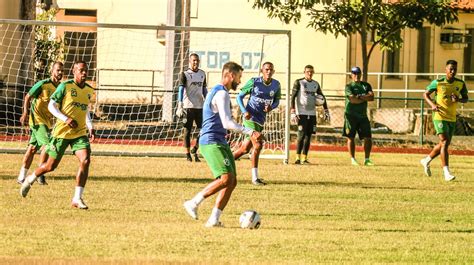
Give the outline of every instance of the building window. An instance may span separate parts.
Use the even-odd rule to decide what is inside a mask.
[[[473,57],[474,49],[474,39],[471,37],[467,39],[467,45],[464,49],[464,73],[474,73],[474,55]],[[470,28],[472,29],[468,29],[468,36],[474,36],[474,28]],[[474,76],[465,76],[466,81],[467,80],[474,80]]]
[[[387,51],[386,54],[386,58],[387,62],[386,67],[386,72],[389,73],[399,73],[400,71],[400,49],[397,49],[393,51]],[[400,76],[398,75],[389,75],[391,74],[387,75],[387,78],[400,78]]]
[[[65,73],[68,78],[72,78],[73,76],[72,68],[74,63],[79,60],[82,60],[86,62],[88,66],[88,75],[87,80],[95,80],[95,69],[97,65],[97,51],[96,47],[97,39],[97,32],[67,32],[67,30],[64,34],[64,41],[66,48],[65,62],[64,65]]]
[[[430,54],[431,34],[431,28],[429,27],[424,27],[418,31],[418,44],[417,63],[417,73],[429,73],[430,71]],[[430,79],[430,76],[429,76],[423,75],[425,76],[417,76],[418,79]]]

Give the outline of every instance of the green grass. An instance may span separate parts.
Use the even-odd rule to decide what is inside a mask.
[[[208,198],[200,208],[200,221],[193,220],[185,214],[181,204],[211,181],[210,172],[205,163],[189,163],[175,158],[93,157],[90,178],[85,191],[85,199],[91,210],[85,211],[69,208],[74,186],[73,177],[77,169],[76,157],[66,156],[56,171],[48,175],[49,186],[34,185],[27,198],[21,198],[15,179],[20,166],[21,155],[0,154],[0,263],[23,264],[65,264],[70,263],[93,264],[150,264],[165,263],[214,264],[231,263],[256,264],[367,263],[474,263],[474,157],[451,156],[452,173],[458,178],[452,183],[444,183],[439,158],[432,163],[433,178],[424,177],[419,163],[420,155],[393,154],[373,154],[374,167],[352,167],[346,153],[312,152],[310,158],[314,163],[308,166],[283,165],[281,161],[261,160],[260,175],[270,183],[262,188],[249,184],[250,160],[237,161],[239,183],[221,219],[226,228],[206,229],[204,225],[216,198]],[[245,209],[255,209],[262,215],[262,227],[257,230],[246,230],[238,228],[238,217]]]

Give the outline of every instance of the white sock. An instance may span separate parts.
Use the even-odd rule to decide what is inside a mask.
[[[75,189],[75,193],[73,199],[75,201],[76,201],[82,198],[83,193],[84,191],[84,187],[78,186],[76,186]]]
[[[213,223],[214,224],[218,223],[222,212],[222,210],[221,210],[216,207],[215,206],[212,210],[211,214],[208,220],[209,223]]]
[[[20,170],[19,177],[18,175],[18,180],[20,180],[20,181],[25,179],[27,175],[27,173],[29,169],[30,168],[26,168],[22,166]]]
[[[365,158],[365,162],[369,161],[371,159],[369,158]]]
[[[36,177],[34,170],[33,173],[31,175],[26,178],[26,182],[30,184],[30,185],[36,181],[37,175]]]
[[[203,202],[205,198],[204,197],[202,193],[203,192],[200,192],[196,194],[194,198],[191,199],[191,201],[195,203],[196,207],[197,206]]]
[[[251,169],[252,175],[252,181],[256,181],[259,177],[258,176],[258,168],[253,168]]]
[[[429,156],[428,156],[423,159],[426,164],[429,164],[432,160],[433,159]]]
[[[444,165],[443,170],[445,177],[447,175],[451,175],[449,169],[449,167],[447,166],[445,166]]]

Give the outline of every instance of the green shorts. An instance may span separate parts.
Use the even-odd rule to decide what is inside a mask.
[[[455,131],[456,126],[456,122],[453,122],[441,120],[433,120],[434,127],[437,135],[442,134],[446,135],[449,138],[447,139],[452,139],[453,136]]]
[[[249,120],[244,120],[243,125],[244,127],[249,128],[253,130],[258,132],[262,132],[263,130],[263,126],[253,121]],[[250,139],[250,135],[246,135],[245,138],[246,139]]]
[[[205,145],[200,145],[200,150],[208,165],[209,166],[214,177],[217,178],[226,173],[231,173],[236,177],[236,168],[235,163],[232,152],[229,145],[225,144],[207,144]]]
[[[342,135],[349,138],[355,138],[356,133],[357,134],[359,135],[359,139],[371,138],[372,137],[371,133],[371,129],[370,122],[367,117],[361,117],[353,116],[345,114],[344,117],[345,121],[344,122],[343,134]]]
[[[42,147],[43,145],[47,145],[49,142],[50,136],[50,132],[49,128],[45,125],[43,124],[39,124],[41,125],[30,126],[30,135],[29,144],[38,148]]]
[[[52,137],[51,140],[47,146],[47,147],[46,151],[49,156],[54,158],[58,160],[61,159],[65,152],[68,146],[71,146],[71,149],[73,153],[74,153],[79,150],[86,149],[91,150],[89,140],[87,136],[82,136],[77,138],[71,139],[56,138]]]

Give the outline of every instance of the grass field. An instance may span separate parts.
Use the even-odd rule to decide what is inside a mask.
[[[376,167],[351,167],[346,153],[313,152],[309,158],[315,163],[309,166],[283,165],[281,161],[262,160],[260,174],[270,184],[263,187],[252,186],[249,180],[250,160],[237,161],[239,183],[221,219],[226,228],[207,229],[204,225],[216,197],[206,200],[200,208],[200,220],[195,221],[185,214],[181,204],[212,180],[206,163],[186,163],[180,158],[93,157],[90,177],[85,193],[85,200],[91,209],[85,211],[69,208],[74,188],[73,176],[77,169],[76,157],[66,156],[57,170],[48,176],[49,186],[34,185],[27,198],[21,198],[15,179],[20,166],[21,155],[0,154],[0,239],[0,264],[154,264],[169,263],[192,264],[297,264],[330,263],[428,263],[474,264],[474,157],[462,156],[451,156],[452,173],[458,178],[452,183],[444,183],[439,159],[432,163],[433,178],[425,177],[419,164],[420,155],[392,154],[373,154]],[[245,230],[238,227],[238,217],[245,209],[255,209],[262,215],[262,227],[257,230]]]

